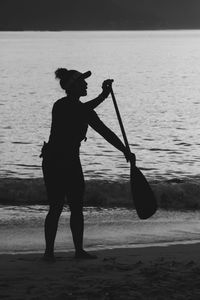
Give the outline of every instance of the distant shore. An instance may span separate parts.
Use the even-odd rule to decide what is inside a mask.
[[[48,263],[41,260],[41,254],[32,254],[0,255],[0,276],[1,280],[0,299],[93,299],[97,300],[118,299],[128,300],[133,299],[190,299],[194,300],[200,298],[200,244],[194,244],[190,245],[180,245],[164,247],[153,247],[129,249],[118,249],[97,251],[98,259],[87,261],[78,261],[73,258],[74,253],[56,253],[57,261],[54,263]]]
[[[48,32],[75,31],[121,31],[167,31],[195,31],[193,30],[197,31],[200,30],[200,26],[199,28],[176,27],[157,27],[131,28],[66,28],[58,28],[60,29],[52,28],[54,29],[44,28],[41,29],[37,28],[18,28],[14,27],[16,28],[12,28],[2,29],[0,27],[0,32]]]

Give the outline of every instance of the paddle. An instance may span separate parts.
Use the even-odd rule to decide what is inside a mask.
[[[140,170],[136,167],[135,162],[136,161],[130,160],[130,182],[133,201],[135,205],[135,208],[140,219],[146,219],[150,217],[156,212],[157,208],[157,203],[153,192],[150,186],[145,177]],[[119,123],[127,151],[131,158],[131,152],[130,148],[125,131],[117,103],[112,87],[111,88],[111,94],[113,102]]]

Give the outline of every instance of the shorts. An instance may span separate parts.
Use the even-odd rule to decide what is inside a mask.
[[[43,175],[47,193],[48,201],[49,205],[64,205],[65,199],[67,197],[67,202],[72,209],[75,205],[76,208],[83,208],[83,200],[85,188],[85,183],[81,164],[79,156],[78,157],[74,157],[69,160],[66,164],[66,162],[62,165],[59,163],[58,165],[54,160],[46,159],[44,157],[42,164]]]

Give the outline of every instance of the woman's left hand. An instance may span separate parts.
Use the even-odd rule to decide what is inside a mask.
[[[136,157],[134,153],[127,151],[125,151],[124,154],[125,157],[128,163],[129,162],[132,164],[130,165],[135,165],[136,163]]]
[[[112,84],[114,80],[112,79],[108,79],[104,81],[102,85],[103,92],[102,93],[105,98],[107,98],[111,91]]]

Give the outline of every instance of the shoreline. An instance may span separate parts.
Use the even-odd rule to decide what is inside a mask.
[[[84,247],[89,251],[97,250],[122,248],[126,247],[131,249],[144,247],[147,248],[151,246],[155,248],[159,246],[165,247],[169,245],[186,244],[195,244],[200,242],[200,236],[199,232],[200,224],[200,211],[190,212],[171,212],[163,210],[159,210],[153,217],[148,220],[143,221],[139,219],[135,212],[131,209],[100,209],[90,208],[84,210],[85,221],[84,242]],[[45,207],[40,207],[34,208],[30,207],[9,207],[0,209],[0,222],[1,228],[0,232],[1,238],[0,253],[19,253],[42,252],[45,246],[44,231],[44,222],[47,211]],[[70,212],[66,209],[63,213],[59,221],[59,226],[55,244],[55,250],[67,252],[74,249],[70,228]]]
[[[135,251],[140,249],[157,248],[161,248],[174,247],[178,246],[178,247],[182,246],[199,245],[200,248],[200,238],[199,240],[195,240],[181,241],[153,243],[149,244],[148,243],[144,244],[134,244],[125,246],[121,246],[117,245],[118,246],[92,247],[85,247],[84,249],[89,252],[102,252],[122,250],[122,251],[125,249],[129,251]],[[5,255],[9,255],[13,256],[18,255],[42,255],[44,251],[42,250],[28,250],[22,251],[24,250],[21,250],[17,251],[12,251],[14,252],[9,251],[3,252],[5,251],[0,251],[0,256]],[[61,250],[57,249],[56,248],[55,253],[59,255],[68,255],[74,251],[71,249],[65,250],[61,249]]]
[[[159,245],[153,246],[155,245],[132,247],[122,247],[99,249],[92,249],[87,248],[86,250],[91,253],[94,253],[100,258],[113,255],[117,255],[121,260],[126,260],[130,255],[133,256],[145,259],[146,260],[147,258],[151,260],[158,259],[163,255],[167,258],[178,258],[182,260],[186,258],[190,259],[194,259],[200,262],[200,242],[196,243],[184,244],[180,243],[171,245]],[[0,253],[0,265],[2,262],[2,258],[13,257],[35,257],[35,259],[40,258],[43,253],[42,251],[38,252],[34,251],[29,252],[7,253]],[[71,257],[73,260],[74,251],[72,250],[67,251],[59,250],[55,250],[55,257],[61,257],[70,259]],[[83,262],[94,262],[98,260],[76,260]],[[193,251],[188,251],[190,247]],[[48,261],[43,263],[48,264]]]
[[[132,248],[92,251],[98,255],[98,259],[81,261],[74,259],[72,252],[66,253],[56,253],[57,261],[53,263],[42,262],[40,254],[34,254],[0,255],[0,272],[1,284],[0,295],[1,299],[81,299],[99,300],[118,299],[183,299],[200,299],[200,289],[199,285],[200,275],[200,243],[191,245],[176,245],[165,247]]]

